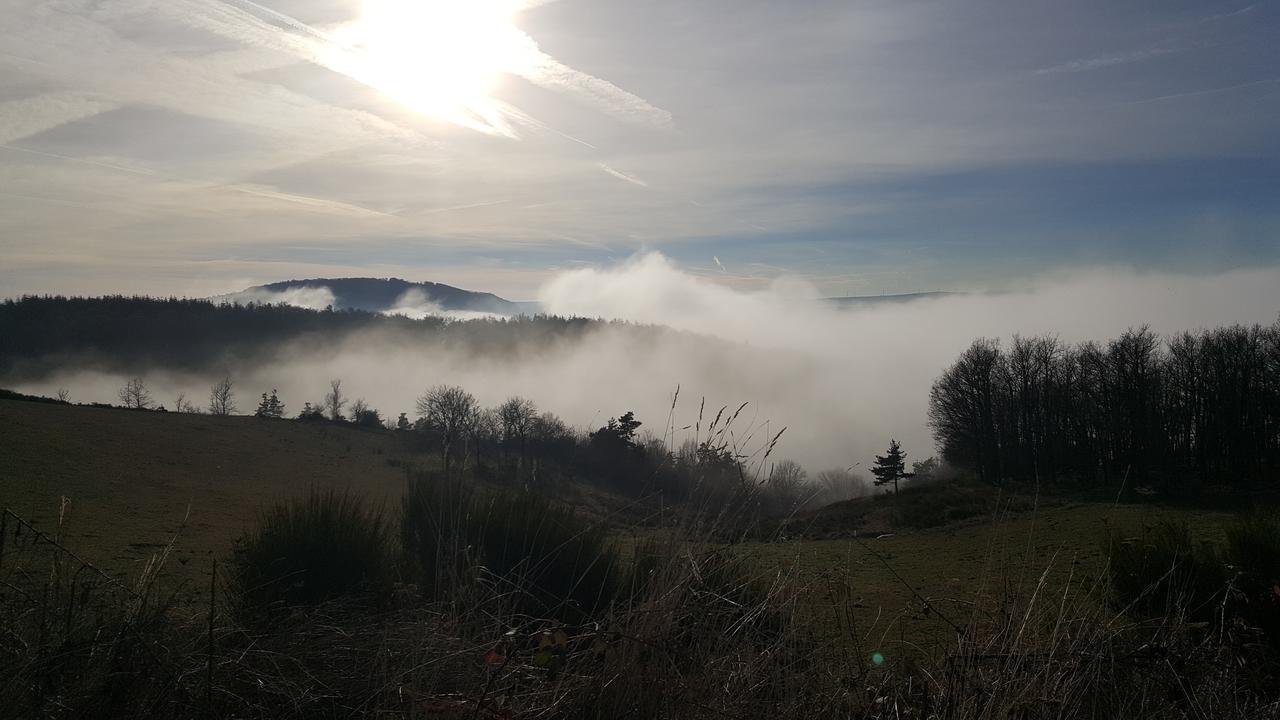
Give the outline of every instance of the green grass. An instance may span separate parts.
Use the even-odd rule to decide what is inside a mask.
[[[1093,503],[1066,503],[1037,510],[989,517],[932,529],[895,533],[891,536],[744,544],[738,550],[758,560],[765,571],[797,570],[808,589],[806,596],[815,627],[828,635],[852,620],[861,643],[871,648],[905,648],[953,639],[954,634],[945,617],[963,626],[972,616],[1001,612],[1001,602],[1013,597],[1029,598],[1045,576],[1039,598],[1081,597],[1095,589],[1105,565],[1104,541],[1109,527],[1122,534],[1167,521],[1185,522],[1195,537],[1221,544],[1230,514],[1148,505]]]
[[[396,505],[405,485],[406,468],[435,466],[433,455],[411,453],[393,434],[324,425],[234,417],[145,412],[0,400],[0,503],[52,535],[57,526],[62,497],[68,499],[62,536],[72,551],[112,573],[131,579],[181,529],[181,535],[168,562],[170,575],[206,592],[212,560],[229,558],[235,538],[254,525],[261,511],[275,500],[307,494],[312,488],[350,490],[377,504]]]
[[[170,574],[189,581],[194,593],[205,591],[212,558],[229,558],[235,538],[253,525],[260,511],[274,501],[322,488],[349,489],[387,507],[398,507],[407,467],[432,467],[433,456],[408,452],[394,436],[346,428],[239,417],[192,416],[0,401],[0,502],[49,532],[56,528],[60,496],[69,498],[64,536],[68,545],[86,559],[125,577],[136,577],[143,566],[187,521],[167,566]],[[839,624],[832,614],[845,607],[868,642],[927,642],[951,632],[939,613],[963,622],[978,607],[988,609],[1011,591],[1031,592],[1048,566],[1045,592],[1089,588],[1103,568],[1102,540],[1109,525],[1126,534],[1166,519],[1186,523],[1195,537],[1219,542],[1231,516],[1221,512],[1148,505],[1041,501],[1039,512],[1031,513],[1025,498],[1005,501],[1016,510],[997,519],[986,513],[941,527],[904,531],[893,527],[893,513],[881,503],[850,511],[850,525],[864,527],[863,539],[843,538],[735,545],[735,551],[757,560],[762,572],[796,569],[805,583],[815,626],[829,630]],[[611,513],[602,496],[571,486],[573,497],[560,498],[597,516]],[[877,541],[869,532],[895,534]],[[898,499],[905,503],[916,499],[906,492]],[[917,594],[933,606],[927,613]],[[833,524],[823,532],[840,532]]]

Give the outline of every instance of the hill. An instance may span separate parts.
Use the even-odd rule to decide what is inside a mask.
[[[358,310],[379,313],[397,308],[434,311],[488,313],[506,316],[521,314],[521,306],[490,293],[471,291],[443,284],[428,282],[413,282],[397,278],[319,278],[283,281],[252,287],[240,292],[211,298],[216,301],[270,301],[277,297],[287,302],[297,302],[288,294],[303,291],[321,291],[317,294],[299,296],[309,298],[309,304],[320,306],[312,309],[322,309],[330,303],[335,310]]]
[[[407,468],[432,466],[435,458],[409,450],[392,434],[324,424],[261,420],[253,417],[196,415],[0,400],[0,499],[0,503],[50,535],[59,532],[70,549],[88,561],[128,577],[135,577],[147,560],[180,532],[171,567],[191,577],[209,572],[210,559],[229,555],[234,538],[252,523],[268,501],[318,488],[349,488],[379,501],[396,502],[405,482]]]

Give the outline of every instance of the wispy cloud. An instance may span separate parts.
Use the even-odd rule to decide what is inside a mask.
[[[114,109],[116,104],[78,91],[43,94],[32,97],[0,103],[0,144],[8,144],[62,125],[96,115]]]
[[[1249,82],[1232,84],[1225,86],[1202,89],[1147,98],[1133,101],[1134,104],[1151,103],[1224,93],[1250,88],[1273,85],[1280,83],[1280,78],[1269,78]]]
[[[649,184],[643,180],[633,175],[623,172],[604,163],[598,163],[598,167],[607,174],[611,176],[629,183],[642,187],[649,187]]]
[[[1187,48],[1163,47],[1152,47],[1127,52],[1104,54],[1073,60],[1057,65],[1036,70],[1038,74],[1076,73],[1093,71],[1115,66],[1144,61],[1184,51]]]
[[[349,203],[279,191],[278,189],[264,186],[244,184],[226,186],[231,190],[269,199],[301,205],[311,210],[365,216],[395,218],[393,214],[363,207]]]
[[[664,127],[672,123],[672,114],[651,104],[642,98],[624,90],[608,81],[577,70],[562,63],[537,49],[537,61],[531,70],[523,73],[523,77],[541,86],[570,92],[584,99],[604,111],[622,118]]]

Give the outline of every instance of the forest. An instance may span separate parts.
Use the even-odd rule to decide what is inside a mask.
[[[175,370],[199,370],[220,367],[231,358],[249,361],[293,340],[319,348],[355,331],[395,333],[398,337],[448,342],[471,351],[499,354],[530,346],[545,346],[579,334],[597,322],[591,320],[523,316],[500,320],[473,320],[462,323],[433,316],[418,319],[353,310],[313,310],[281,304],[213,302],[207,300],[132,296],[111,296],[92,298],[54,296],[30,296],[0,301],[0,377],[40,377],[61,364],[92,360],[114,369],[130,371],[157,366]]]
[[[929,422],[944,460],[970,469],[985,482],[999,484],[1008,480],[1039,480],[1086,486],[1152,486],[1164,492],[1193,492],[1207,486],[1241,491],[1261,482],[1272,482],[1280,465],[1280,324],[1268,326],[1225,326],[1161,338],[1146,327],[1132,329],[1103,345],[1092,341],[1070,346],[1051,336],[1014,337],[1007,349],[994,339],[977,339],[936,381],[929,394]]]

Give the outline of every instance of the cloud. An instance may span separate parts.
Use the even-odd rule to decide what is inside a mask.
[[[8,144],[62,125],[96,115],[115,108],[115,104],[85,93],[76,92],[45,93],[32,97],[0,103],[0,144]]]
[[[561,274],[546,285],[538,298],[548,313],[660,324],[722,339],[739,348],[711,361],[690,353],[682,373],[678,356],[688,348],[654,349],[663,360],[640,359],[628,370],[651,377],[654,394],[677,382],[694,396],[705,393],[723,404],[751,400],[763,417],[791,428],[782,451],[819,467],[868,460],[894,436],[918,459],[932,453],[932,439],[925,425],[928,390],[935,378],[977,337],[1050,334],[1068,343],[1114,338],[1129,327],[1147,324],[1162,334],[1223,324],[1275,322],[1280,311],[1280,269],[1245,270],[1210,276],[1143,274],[1107,269],[1043,277],[1019,292],[956,295],[891,304],[868,303],[848,310],[822,304],[814,287],[796,278],[779,278],[764,290],[738,291],[682,271],[661,255],[653,252],[612,267],[579,269]],[[650,413],[662,411],[656,402],[645,406]]]
[[[336,304],[334,293],[327,287],[310,287],[298,286],[276,291],[261,289],[246,290],[213,298],[217,301],[245,304],[251,303],[273,305],[280,304],[315,310],[323,310]]]
[[[598,163],[599,168],[611,176],[629,183],[645,188],[650,187],[648,183],[632,175],[625,173],[610,166],[604,163]]]
[[[565,65],[535,47],[536,59],[531,70],[523,74],[525,78],[541,86],[570,92],[602,110],[616,116],[661,127],[671,125],[672,113],[654,106],[642,98],[624,90],[606,80],[598,78]]]
[[[0,267],[19,257],[86,258],[72,273],[63,259],[44,267],[42,278],[64,292],[93,286],[94,264],[111,255],[158,259],[183,277],[137,271],[122,289],[147,291],[203,282],[201,262],[289,260],[300,264],[401,265],[432,274],[442,252],[453,265],[500,255],[513,273],[625,256],[641,248],[659,248],[686,263],[731,253],[738,268],[772,264],[811,274],[908,277],[913,289],[1006,284],[1010,275],[1048,266],[1127,262],[1147,267],[1172,267],[1206,240],[1186,230],[1211,214],[1233,240],[1204,269],[1275,261],[1275,203],[1247,202],[1217,190],[1234,178],[1254,188],[1275,184],[1279,95],[1266,73],[1277,16],[1261,3],[1245,16],[1204,23],[1204,11],[1172,6],[1137,14],[1116,3],[1045,6],[1024,14],[994,0],[969,5],[814,1],[800,10],[764,0],[725,0],[530,4],[516,19],[533,64],[494,83],[492,115],[471,118],[501,132],[487,135],[417,114],[353,75],[349,52],[333,54],[360,3],[231,3],[212,0],[14,1],[0,26],[0,140],[23,153],[5,152],[0,183]],[[1002,172],[1018,178],[1013,190],[982,184]],[[1094,169],[1088,182],[1061,182],[1078,169]],[[433,208],[476,208],[457,212],[417,212]]]
[[[501,319],[506,317],[500,314],[481,311],[463,310],[446,310],[437,303],[430,301],[420,289],[412,288],[404,292],[391,307],[381,312],[385,315],[397,315],[419,320],[428,317],[439,317],[454,320]]]
[[[1147,60],[1183,51],[1183,49],[1170,47],[1154,47],[1126,52],[1100,55],[1071,61],[1053,66],[1036,70],[1036,74],[1074,73],[1091,71],[1109,67]]]
[[[867,303],[845,311],[822,303],[813,287],[798,279],[781,279],[762,289],[742,292],[683,271],[659,254],[647,254],[615,265],[563,272],[547,282],[539,298],[549,312],[665,324],[674,329],[598,323],[569,338],[540,337],[502,352],[469,352],[458,342],[435,342],[419,334],[367,332],[280,347],[272,356],[229,367],[237,384],[249,394],[276,387],[292,408],[319,397],[334,376],[389,417],[412,409],[415,396],[438,383],[463,385],[489,407],[513,395],[527,396],[580,429],[596,429],[609,418],[633,409],[649,431],[662,436],[676,386],[682,388],[673,419],[677,442],[691,436],[702,398],[711,409],[749,402],[734,438],[743,447],[757,448],[760,438],[788,427],[775,458],[791,457],[813,471],[868,462],[896,437],[914,461],[935,453],[925,420],[931,382],[976,338],[1052,333],[1066,343],[1113,338],[1131,326],[1146,324],[1163,334],[1230,323],[1273,323],[1280,308],[1280,270],[1245,270],[1209,276],[1137,273],[1108,269],[1043,277],[1015,293],[958,295],[890,304]],[[125,378],[70,370],[17,389],[45,393],[68,386],[77,399],[110,401]],[[212,378],[153,368],[144,375],[159,397],[205,392]],[[439,314],[451,318],[418,294],[399,299],[395,312],[413,317]],[[327,301],[290,290],[257,299],[316,306]]]

